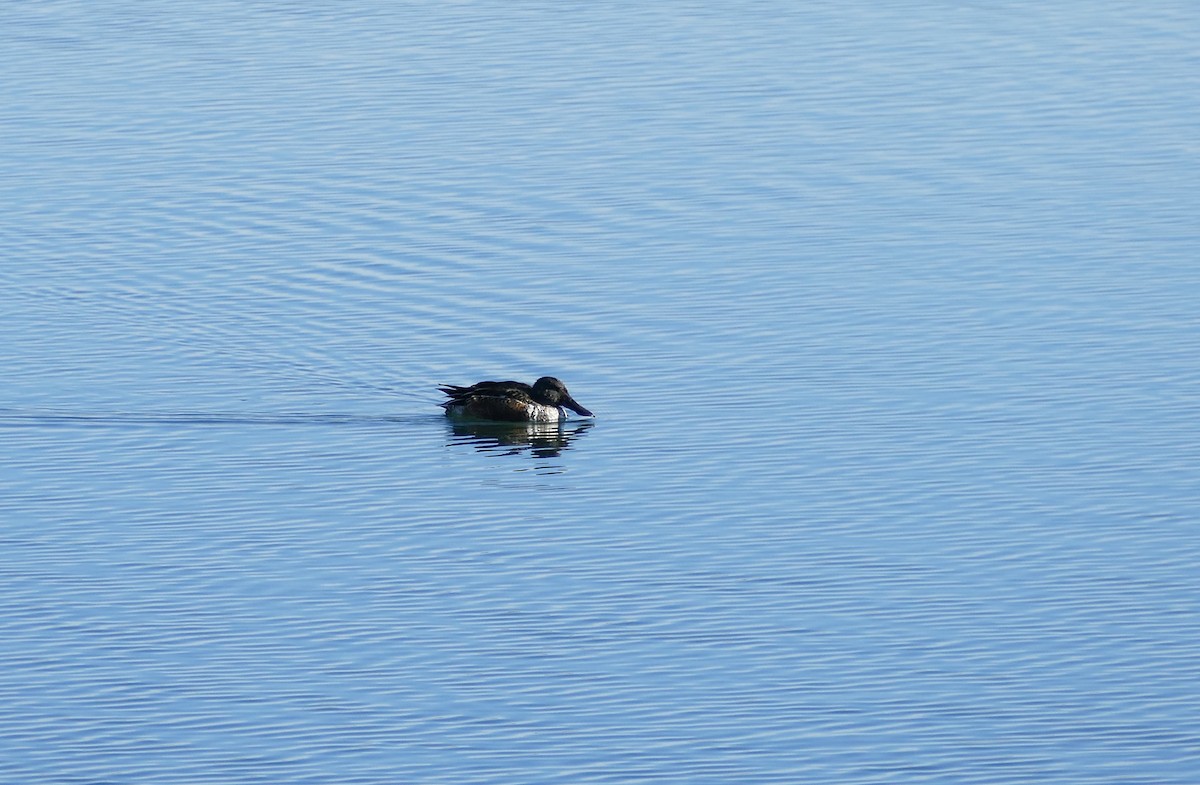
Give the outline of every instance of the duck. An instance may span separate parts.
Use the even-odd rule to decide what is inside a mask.
[[[448,416],[516,422],[559,422],[565,418],[564,406],[583,417],[594,417],[593,413],[574,400],[563,383],[555,377],[543,376],[531,385],[515,381],[483,381],[467,386],[445,385],[437,389],[448,396],[448,400],[440,404]]]

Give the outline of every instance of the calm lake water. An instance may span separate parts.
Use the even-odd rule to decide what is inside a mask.
[[[7,3],[0,15],[0,781],[7,783],[1084,783],[1193,783],[1200,768],[1200,195],[1200,22],[1190,2],[689,3],[79,2]],[[537,430],[454,425],[440,415],[436,384],[557,375],[597,417]]]

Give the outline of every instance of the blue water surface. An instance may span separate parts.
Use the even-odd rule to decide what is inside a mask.
[[[0,8],[0,781],[16,783],[1053,783],[1192,784],[1200,767],[1200,316],[1197,17],[1189,3],[689,3],[114,2],[46,1]],[[440,414],[437,384],[558,375],[596,416],[550,429],[451,423]]]

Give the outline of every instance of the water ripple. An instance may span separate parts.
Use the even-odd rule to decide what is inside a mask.
[[[55,0],[0,9],[7,64],[0,155],[0,290],[0,432],[0,744],[9,780],[35,782],[753,782],[1192,783],[1197,766],[1197,428],[1195,156],[1190,8],[1013,3],[946,14],[917,7],[741,3],[736,12],[684,3],[556,8],[517,4],[159,4],[122,7]],[[551,428],[452,423],[440,415],[437,384],[559,375],[598,417]]]

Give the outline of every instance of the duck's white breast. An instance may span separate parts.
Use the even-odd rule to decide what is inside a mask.
[[[529,420],[533,422],[556,422],[560,420],[562,413],[558,407],[534,403],[529,407]]]

